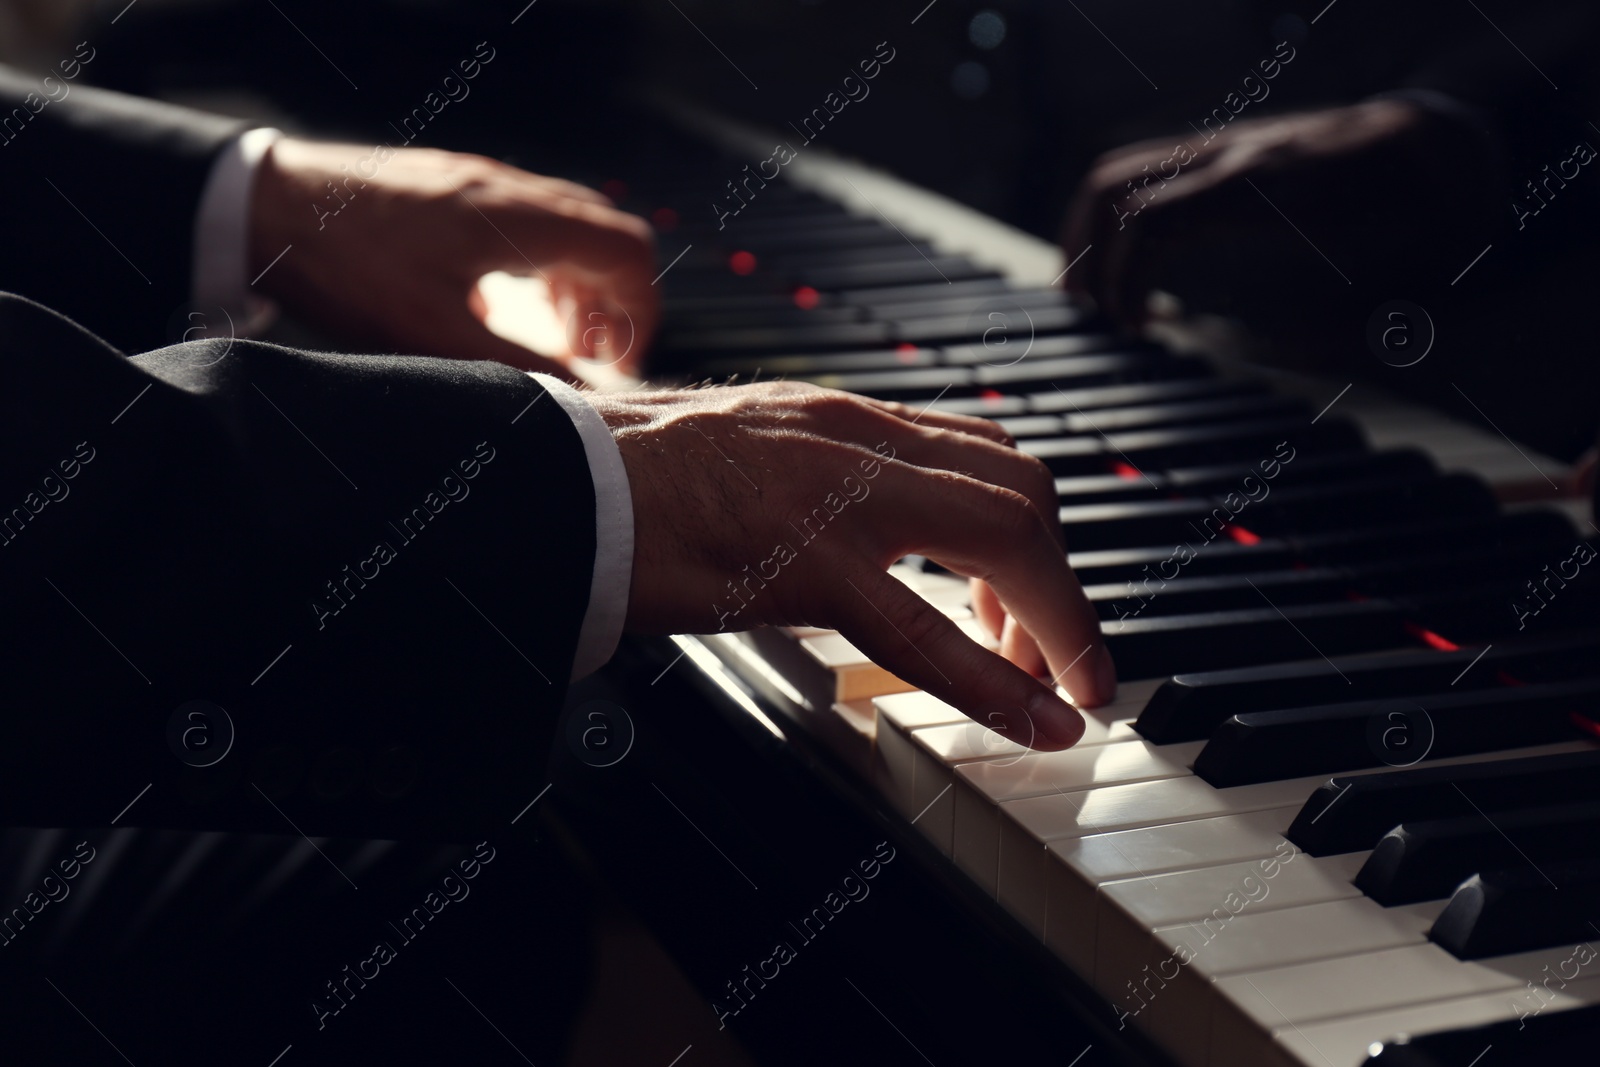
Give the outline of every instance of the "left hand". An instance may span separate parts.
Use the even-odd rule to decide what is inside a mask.
[[[1198,249],[1267,248],[1279,242],[1297,256],[1328,254],[1371,284],[1378,277],[1436,276],[1481,246],[1493,199],[1493,160],[1441,176],[1438,159],[1482,159],[1486,149],[1479,135],[1465,123],[1399,99],[1377,99],[1348,106],[1234,121],[1217,134],[1139,142],[1108,153],[1098,159],[1075,193],[1063,233],[1063,251],[1068,261],[1093,248],[1063,279],[1066,289],[1092,298],[1103,312],[1127,326],[1142,326],[1149,292],[1173,287],[1173,264]],[[1242,268],[1263,273],[1230,278],[1232,290],[1243,293],[1259,287],[1278,267],[1273,256],[1259,255]]]
[[[484,157],[419,148],[385,149],[386,159],[366,147],[281,138],[257,171],[251,211],[249,270],[253,278],[289,245],[294,247],[266,272],[259,287],[289,311],[340,340],[393,351],[497,361],[570,379],[573,359],[592,356],[596,333],[617,337],[617,370],[636,373],[660,316],[652,231],[642,219],[615,209],[608,198],[579,184],[529,173]],[[477,281],[498,270],[544,277],[568,326],[570,353],[536,353],[489,331]]]

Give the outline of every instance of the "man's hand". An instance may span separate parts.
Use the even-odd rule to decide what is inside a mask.
[[[654,273],[653,236],[645,221],[615,209],[605,196],[575,183],[531,174],[486,158],[426,149],[384,149],[385,159],[360,146],[282,139],[275,144],[258,171],[252,206],[249,275],[268,269],[259,287],[300,318],[346,342],[394,351],[467,359],[489,359],[572,378],[565,365],[574,357],[592,357],[596,335],[612,337],[621,371],[635,371],[659,319],[659,293],[651,284]],[[568,329],[571,352],[538,355],[487,330],[476,282],[496,270],[545,278]],[[294,247],[276,265],[271,263],[289,244]]]
[[[921,554],[983,583],[977,607],[992,629],[1009,612],[1007,650],[1029,666],[1048,670],[1081,705],[1096,706],[1115,697],[1115,673],[1095,613],[1067,564],[1052,478],[1044,464],[1016,450],[1003,430],[988,420],[926,412],[793,382],[693,390],[589,395],[619,444],[634,498],[636,548],[627,629],[652,633],[733,631],[763,624],[807,624],[837,629],[880,665],[987,724],[1002,722],[1009,737],[1044,749],[1066,748],[1082,736],[1084,721],[1043,682],[968,638],[953,622],[884,570],[904,554]]]
[[[1458,263],[1462,249],[1482,247],[1475,228],[1492,216],[1493,165],[1462,168],[1445,162],[1486,156],[1487,143],[1466,124],[1403,100],[1381,99],[1349,106],[1259,119],[1237,119],[1207,140],[1200,133],[1127,145],[1100,157],[1075,193],[1062,237],[1067,259],[1094,248],[1065,278],[1067,288],[1092,297],[1111,317],[1136,325],[1143,319],[1146,296],[1164,283],[1174,260],[1215,263],[1218,249],[1282,246],[1298,257],[1323,253],[1368,283],[1379,270],[1403,277],[1426,273],[1430,262]],[[1246,291],[1257,278],[1232,277],[1230,287]]]

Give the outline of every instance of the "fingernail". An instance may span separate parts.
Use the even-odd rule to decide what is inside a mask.
[[[1095,686],[1100,698],[1098,704],[1106,704],[1115,700],[1118,687],[1116,668],[1108,648],[1102,645],[1097,655],[1097,661],[1095,669]]]
[[[1030,698],[1027,709],[1031,721],[1035,729],[1049,741],[1063,748],[1073,746],[1082,736],[1085,729],[1085,722],[1078,711],[1051,691],[1042,688]]]

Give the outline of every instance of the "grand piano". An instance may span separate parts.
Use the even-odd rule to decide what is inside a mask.
[[[1128,338],[1052,287],[1063,267],[1056,249],[869,167],[813,150],[750,193],[744,216],[719,222],[694,200],[774,136],[682,106],[672,120],[703,145],[626,187],[635,209],[680,211],[683,223],[662,240],[667,316],[658,365],[674,380],[787,377],[936,409],[995,417],[1055,472],[1071,560],[1097,607],[1124,684],[1072,751],[1037,754],[898,680],[830,631],[779,629],[632,643],[585,707],[612,709],[649,735],[637,803],[666,809],[670,845],[613,826],[620,777],[575,776],[572,809],[607,865],[695,977],[719,1016],[765,1061],[1348,1065],[1548,1062],[1599,1034],[1600,872],[1587,841],[1600,815],[1600,647],[1590,517],[1577,503],[1503,506],[1561,463],[1359,384],[1256,371],[1175,327]],[[916,559],[897,565],[901,578],[974,632],[963,581]],[[896,857],[862,900],[842,897],[837,883],[875,853]],[[822,916],[851,931],[820,932]]]
[[[728,1028],[760,1063],[1199,1065],[1486,1067],[1576,1059],[1600,1036],[1600,875],[1592,842],[1600,825],[1600,635],[1590,511],[1569,501],[1510,504],[1568,473],[1561,463],[1493,433],[1404,403],[1362,379],[1300,376],[1247,364],[1233,334],[1176,317],[1132,338],[1062,294],[1059,249],[937,194],[809,144],[774,177],[748,178],[788,133],[746,126],[706,109],[659,100],[607,132],[616,160],[515,159],[599,185],[659,225],[667,318],[652,372],[662,382],[786,377],[998,420],[1055,471],[1072,563],[1100,610],[1123,686],[1072,751],[1035,754],[878,669],[836,633],[801,630],[627,641],[604,673],[574,688],[545,782],[529,782],[529,807],[509,815],[505,840],[556,839],[645,922],[704,998],[707,1028]],[[136,806],[97,832],[91,861],[63,831],[9,831],[0,843],[21,890],[46,866],[76,857],[85,873],[48,948],[135,944],[182,961],[222,950],[233,983],[284,929],[342,947],[409,908],[475,855],[470,845],[182,834],[141,826]],[[319,1053],[285,1018],[332,1046],[347,999],[398,1029],[409,1005],[445,998],[467,1023],[438,1022],[461,1059],[549,1062],[545,1051],[499,1032],[526,1002],[458,969],[389,1003],[319,961],[255,986],[247,1020],[153,989],[120,972],[104,998],[7,973],[5,1034],[52,1034],[32,1062],[88,1063],[135,1024],[114,1014],[163,1009],[188,1027],[173,1056],[240,1029],[262,1064],[290,1064]],[[557,889],[531,903],[515,894],[545,876],[526,849],[503,847],[461,913],[494,934],[520,909],[579,909]],[[925,560],[905,560],[895,572],[957,620],[971,620],[964,585]],[[501,278],[496,327],[517,337],[539,328],[514,312],[515,284]],[[482,145],[518,157],[516,139],[489,110]],[[7,953],[46,949],[45,931],[22,928]],[[396,929],[404,967],[431,935]],[[555,980],[538,988],[543,1011],[570,1009]],[[381,882],[392,886],[382,908],[357,906]],[[696,48],[703,44],[666,9],[659,16]],[[498,977],[539,969],[519,956]]]

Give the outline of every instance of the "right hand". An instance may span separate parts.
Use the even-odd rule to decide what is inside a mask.
[[[970,639],[948,618],[884,571],[899,557],[919,553],[984,584],[1031,640],[1009,642],[1026,659],[1034,641],[1049,671],[1080,704],[1094,707],[1115,698],[1116,675],[1095,614],[1066,560],[1052,476],[1041,462],[1016,450],[1006,432],[988,420],[923,411],[794,382],[624,394],[588,394],[618,442],[631,485],[636,543],[627,628],[633,632],[674,633],[746,629],[765,623],[835,628],[877,663],[1014,740],[1053,751],[1080,739],[1084,720],[1047,683]]]

